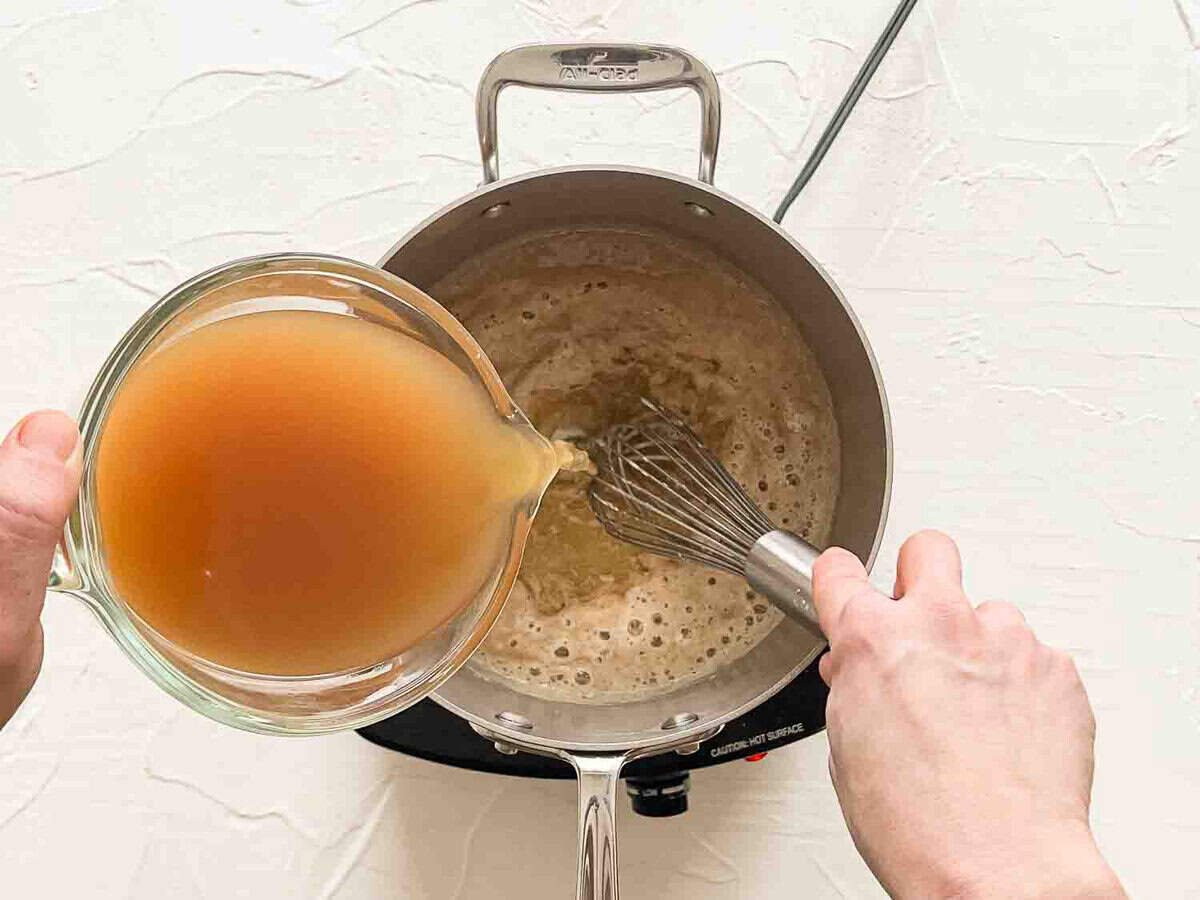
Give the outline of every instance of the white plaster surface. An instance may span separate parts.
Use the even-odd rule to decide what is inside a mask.
[[[883,578],[905,533],[928,524],[959,537],[973,595],[1016,600],[1044,639],[1075,652],[1099,717],[1094,823],[1103,848],[1136,897],[1200,897],[1200,389],[1200,3],[1195,0],[1028,0],[1015,3],[923,0],[821,172],[785,222],[841,283],[874,344],[891,396],[898,459]],[[622,38],[672,42],[696,52],[719,72],[726,115],[717,183],[765,210],[773,208],[891,9],[891,0],[762,2],[591,0],[309,0],[214,3],[5,0],[0,6],[0,426],[32,407],[75,404],[108,348],[151,301],[183,278],[232,256],[307,248],[375,260],[410,226],[479,182],[471,100],[477,75],[499,49],[534,40]],[[0,896],[7,898],[561,898],[572,891],[574,785],[520,781],[450,770],[384,752],[351,735],[305,740],[266,739],[224,729],[181,708],[136,672],[82,609],[52,596],[45,614],[48,648],[42,681],[0,739]],[[622,882],[627,898],[820,898],[881,896],[847,837],[826,773],[823,735],[751,764],[736,763],[695,775],[692,813],[661,822],[622,815]],[[571,162],[622,162],[694,171],[696,104],[690,94],[594,99],[509,91],[501,104],[503,172]]]

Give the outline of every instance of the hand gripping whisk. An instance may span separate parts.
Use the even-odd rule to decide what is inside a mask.
[[[776,528],[679,416],[643,398],[648,414],[639,420],[614,426],[587,448],[598,470],[588,490],[591,509],[611,536],[659,555],[688,560],[744,577],[752,588],[782,611],[816,633],[821,634],[812,600],[812,564],[821,552],[796,535]]]

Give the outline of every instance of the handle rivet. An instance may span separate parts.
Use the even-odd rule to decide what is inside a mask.
[[[688,208],[692,213],[702,218],[712,217],[714,214],[710,209],[700,204],[690,201],[685,201],[684,206]]]
[[[503,214],[510,204],[507,200],[490,206],[482,211],[481,217],[492,219],[496,218]]]
[[[500,722],[508,726],[522,730],[529,731],[534,728],[533,722],[526,717],[519,714],[507,711],[496,713],[495,718]]]
[[[677,730],[693,724],[699,720],[699,716],[694,713],[688,712],[674,715],[663,722],[660,726],[662,730]]]

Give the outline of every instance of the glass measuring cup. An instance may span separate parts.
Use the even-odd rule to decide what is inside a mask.
[[[224,723],[255,732],[278,734],[314,734],[359,727],[398,712],[432,692],[460,667],[483,640],[502,607],[515,578],[531,522],[544,491],[555,474],[553,445],[535,431],[509,396],[492,365],[470,334],[441,306],[407,282],[377,268],[341,258],[320,255],[284,254],[237,260],[201,274],[174,289],[140,318],[110,354],[87,394],[80,418],[84,465],[79,501],[68,522],[50,579],[49,589],[74,596],[90,607],[127,655],[165,690],[195,710]],[[440,353],[485,390],[499,418],[546,450],[546,476],[513,503],[510,539],[497,558],[493,574],[453,617],[412,646],[394,656],[350,670],[296,676],[254,674],[229,668],[179,646],[148,625],[115,589],[105,558],[104,535],[97,507],[96,460],[108,413],[125,379],[162,346],[201,327],[229,317],[275,310],[308,310],[353,316],[374,326],[403,332]]]

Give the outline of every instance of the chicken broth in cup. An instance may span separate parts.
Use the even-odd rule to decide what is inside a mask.
[[[163,344],[130,372],[111,403],[94,462],[97,512],[111,586],[146,625],[177,646],[208,661],[243,672],[291,676],[338,672],[394,657],[447,622],[488,584],[508,551],[515,505],[540,490],[558,466],[548,443],[499,416],[487,391],[443,354],[409,334],[349,315],[291,308],[238,315],[200,326]]]

